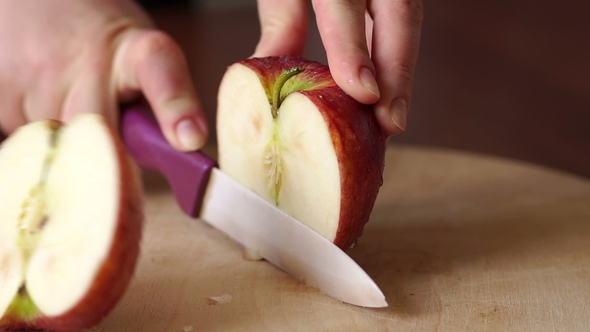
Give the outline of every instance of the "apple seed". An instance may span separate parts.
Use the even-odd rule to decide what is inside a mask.
[[[29,195],[23,204],[23,209],[20,215],[19,226],[20,235],[19,240],[20,247],[23,252],[25,260],[28,260],[32,252],[37,246],[39,239],[39,231],[46,222],[47,217],[44,211],[46,207],[44,190],[43,185],[39,184],[32,188]]]
[[[268,180],[268,189],[270,190],[270,194],[274,201],[274,203],[278,205],[278,198],[282,180],[282,164],[280,154],[280,148],[277,137],[276,132],[273,139],[268,144],[266,148],[265,158],[264,162],[266,169],[266,173]]]

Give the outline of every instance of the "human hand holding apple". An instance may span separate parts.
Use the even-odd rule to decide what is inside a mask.
[[[115,305],[126,289],[132,277],[138,256],[143,220],[143,194],[138,170],[128,155],[117,134],[105,118],[97,114],[85,113],[73,119],[67,126],[55,120],[43,120],[27,124],[19,128],[1,144],[0,156],[0,330],[42,329],[47,330],[78,330],[92,326],[102,320]]]
[[[340,0],[324,1],[320,0],[258,0],[258,10],[262,35],[254,53],[256,57],[274,56],[287,54],[302,55],[306,47],[309,25],[309,18],[314,17],[334,80],[346,92],[360,102],[374,105],[374,111],[383,130],[387,135],[395,135],[405,131],[408,112],[412,100],[412,85],[419,49],[423,12],[422,0],[397,1],[387,0],[358,1]],[[308,4],[312,4],[314,16],[309,14]]]

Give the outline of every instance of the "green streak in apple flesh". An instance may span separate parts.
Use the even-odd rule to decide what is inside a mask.
[[[29,260],[31,255],[38,245],[42,231],[49,219],[45,213],[46,207],[46,201],[45,184],[51,164],[55,154],[57,139],[61,125],[56,122],[52,122],[52,131],[49,143],[49,148],[47,151],[38,183],[30,190],[29,195],[22,204],[22,211],[19,217],[19,234],[18,243],[26,265]],[[23,279],[25,278],[24,271],[23,272]]]
[[[268,179],[268,188],[274,204],[278,205],[279,194],[282,182],[282,171],[281,148],[279,135],[274,125],[272,129],[273,132],[271,140],[267,145],[266,150],[264,163],[266,167],[266,172]],[[276,122],[276,118],[272,120]]]

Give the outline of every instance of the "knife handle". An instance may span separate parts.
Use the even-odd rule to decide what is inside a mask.
[[[123,107],[121,115],[121,136],[131,155],[140,168],[159,172],[167,179],[178,204],[185,213],[191,217],[198,217],[200,210],[205,190],[207,186],[212,168],[216,166],[216,162],[201,152],[182,152],[177,150],[170,145],[163,135],[155,118],[148,109],[136,104]]]

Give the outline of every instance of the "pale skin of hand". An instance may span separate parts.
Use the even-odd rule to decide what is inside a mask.
[[[380,125],[386,135],[395,135],[405,131],[409,106],[411,102],[412,85],[418,53],[423,15],[422,0],[311,0],[318,28],[327,56],[329,66],[336,83],[347,93],[361,103],[373,104]],[[258,8],[262,35],[253,56],[264,56],[288,54],[303,55],[308,32],[308,15],[307,0],[258,0]]]
[[[0,128],[4,134],[10,134],[17,128],[26,123],[47,118],[59,119],[67,122],[77,114],[84,112],[103,113],[116,127],[119,114],[119,103],[132,100],[142,93],[149,103],[164,134],[173,147],[183,151],[191,151],[201,148],[207,140],[208,129],[201,105],[194,88],[184,56],[180,48],[168,35],[155,29],[147,14],[133,0],[17,0],[0,0],[0,106]]]
[[[174,148],[185,151],[197,150],[205,144],[208,136],[208,127],[183,54],[179,46],[166,34],[155,29],[147,14],[132,0],[55,0],[49,1],[27,0],[0,0],[0,104],[3,108],[0,114],[0,130],[7,135],[25,123],[46,118],[60,119],[66,122],[81,112],[102,113],[116,126],[118,119],[119,103],[132,100],[141,93],[147,99],[166,137]],[[360,102],[375,105],[376,115],[385,133],[392,135],[405,131],[407,111],[410,103],[412,81],[418,49],[422,12],[420,0],[314,0],[313,6],[333,77],[341,88]],[[258,0],[262,34],[254,56],[302,54],[307,38],[308,15],[306,0]]]

